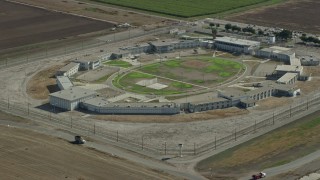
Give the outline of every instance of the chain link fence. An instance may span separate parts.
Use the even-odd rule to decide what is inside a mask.
[[[95,136],[103,138],[116,144],[134,151],[145,152],[160,155],[171,155],[176,156],[180,155],[180,147],[175,143],[173,141],[167,142],[165,140],[159,141],[154,140],[146,134],[141,136],[141,138],[137,138],[137,136],[130,136],[129,133],[117,131],[112,131],[103,127],[96,126],[95,122],[88,119],[62,116],[58,114],[31,107],[27,104],[11,102],[9,100],[5,101],[0,101],[0,109],[5,112],[24,117],[29,119],[46,123],[58,128],[68,130],[72,132],[78,132],[85,136]],[[270,114],[263,120],[255,120],[255,123],[248,127],[241,129],[236,129],[229,135],[218,139],[215,135],[208,142],[183,144],[182,151],[182,155],[193,156],[209,152],[220,148],[230,143],[236,142],[241,138],[260,131],[271,126],[278,124],[285,124],[294,120],[294,118],[314,112],[320,109],[320,94],[316,94],[302,102],[294,104],[289,107]]]

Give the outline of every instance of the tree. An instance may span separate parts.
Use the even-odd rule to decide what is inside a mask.
[[[226,24],[225,27],[226,31],[229,31],[232,27],[232,25],[230,24]]]
[[[241,28],[235,25],[234,24],[231,28],[231,29],[233,32],[236,31],[241,31]]]
[[[264,36],[264,31],[260,29],[258,31],[258,35],[262,36],[263,34]]]
[[[284,30],[286,29],[283,30],[280,32],[276,34],[276,38],[277,37],[281,39],[287,40],[292,38],[292,31],[288,30]]]
[[[241,30],[244,32],[248,32],[254,34],[255,34],[255,29],[251,27],[246,27]]]

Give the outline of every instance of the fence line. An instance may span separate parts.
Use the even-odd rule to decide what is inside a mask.
[[[0,101],[0,109],[5,112],[42,122],[48,123],[57,127],[68,130],[81,132],[84,135],[101,137],[119,145],[136,151],[152,153],[162,155],[179,155],[179,149],[178,144],[174,144],[173,142],[167,142],[164,140],[156,142],[146,135],[142,135],[141,138],[132,136],[123,132],[115,131],[111,131],[105,128],[97,126],[94,122],[87,119],[78,118],[73,120],[72,116],[68,117],[35,108],[31,108],[29,105],[21,103],[12,102],[8,101]],[[192,143],[184,144],[183,147],[182,154],[190,156],[197,155],[218,149],[227,144],[238,141],[241,138],[247,135],[258,132],[266,128],[276,124],[290,122],[293,117],[300,115],[310,109],[310,107],[316,107],[316,110],[319,110],[320,98],[319,94],[299,103],[270,114],[269,116],[260,121],[256,120],[254,124],[242,129],[236,129],[230,134],[224,137],[218,139],[214,135],[211,140],[200,143]]]

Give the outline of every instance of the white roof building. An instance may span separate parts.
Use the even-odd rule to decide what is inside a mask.
[[[98,94],[94,91],[78,87],[71,87],[71,88],[53,93],[49,95],[49,99],[50,103],[52,106],[61,108],[67,110],[73,110],[78,108],[79,107],[79,103],[84,101],[85,100],[90,99],[96,97],[96,94]]]
[[[298,74],[296,73],[287,73],[284,75],[276,81],[277,83],[282,84],[294,84],[297,80]]]
[[[60,69],[56,72],[56,76],[67,76],[69,77],[77,73],[79,69],[79,63],[76,63],[72,62],[68,64]]]
[[[68,89],[74,86],[70,79],[68,78],[70,77],[62,76],[57,76],[57,79],[56,79],[58,87],[61,89],[59,90],[63,90]]]
[[[256,41],[247,40],[243,39],[239,39],[230,37],[217,37],[215,40],[215,46],[219,49],[227,51],[240,53],[253,54],[254,52],[254,50],[258,49],[260,46],[260,42]]]

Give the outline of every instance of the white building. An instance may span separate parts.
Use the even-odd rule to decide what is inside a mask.
[[[293,52],[290,48],[286,48],[277,46],[271,46],[273,47],[265,48],[261,49],[256,52],[256,56],[266,58],[278,60],[286,62],[290,62],[291,59],[295,58],[295,52]]]
[[[90,55],[88,56],[86,56],[76,59],[74,62],[81,64],[79,66],[80,70],[86,70],[95,69],[99,67],[100,67],[101,63],[101,58],[99,57],[94,56]]]
[[[74,86],[70,79],[68,78],[70,77],[62,76],[57,76],[57,77],[56,81],[58,86],[60,89],[61,90],[69,89],[70,88]]]
[[[217,49],[227,51],[241,53],[250,54],[254,54],[254,51],[260,47],[260,42],[248,40],[240,39],[229,37],[217,37],[215,40],[215,46]]]
[[[277,65],[276,70],[275,70],[278,75],[283,75],[289,72],[293,73],[297,73],[299,77],[301,74],[302,76],[303,71],[303,67],[301,66],[285,65]]]
[[[89,99],[85,101],[81,104],[81,107],[90,111],[99,113],[108,114],[168,114],[166,115],[176,114],[180,113],[180,108],[177,104],[173,103],[111,103],[105,98],[100,97],[96,97],[96,98]]]
[[[304,57],[300,57],[301,64],[304,66],[315,66],[319,65],[320,60],[318,58],[311,56],[302,56]]]
[[[288,73],[284,74],[281,78],[279,78],[276,82],[280,84],[293,84],[297,81],[298,77],[298,74],[296,73]]]
[[[60,69],[56,72],[56,76],[65,76],[69,77],[77,73],[79,69],[79,63],[76,63],[72,62],[68,64]]]
[[[97,92],[90,90],[85,89],[78,87],[72,87],[72,88],[64,90],[50,94],[49,97],[50,104],[55,107],[58,107],[62,109],[71,111],[78,108],[80,103],[88,99],[90,99],[96,97]]]

